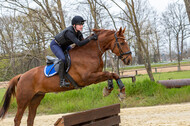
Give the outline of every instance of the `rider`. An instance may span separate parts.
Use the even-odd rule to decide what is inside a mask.
[[[55,39],[53,39],[50,45],[50,47],[52,51],[55,55],[56,57],[60,59],[60,66],[58,74],[59,72],[60,82],[60,87],[66,87],[70,84],[67,82],[65,82],[65,75],[66,73],[64,69],[64,63],[66,62],[64,54],[64,51],[71,49],[70,45],[74,43],[78,46],[82,46],[86,44],[91,40],[97,40],[97,36],[96,34],[86,39],[84,39],[82,34],[81,32],[83,28],[83,25],[86,20],[85,20],[80,16],[74,16],[72,20],[72,25],[68,27],[55,36]]]

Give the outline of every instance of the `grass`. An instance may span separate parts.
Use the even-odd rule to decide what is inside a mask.
[[[131,79],[122,79],[123,83],[125,84],[127,97],[123,102],[119,101],[118,96],[117,98],[118,90],[117,92],[118,87],[114,80],[114,89],[110,95],[106,97],[102,97],[102,91],[105,86],[107,86],[107,82],[103,82],[99,84],[86,87],[82,89],[58,93],[57,94],[53,93],[48,93],[44,98],[38,108],[38,114],[50,114],[65,113],[86,110],[118,103],[120,103],[122,107],[129,107],[148,106],[164,104],[168,104],[186,102],[190,102],[190,86],[179,88],[167,89],[163,86],[149,80],[147,75],[137,75],[137,81],[135,84],[131,82]],[[189,78],[190,71],[183,71],[181,72],[177,72],[159,73],[153,74],[156,80],[174,79],[178,79]],[[16,104],[16,100],[14,99],[10,107],[9,112],[15,114],[17,105]],[[1,100],[5,92],[5,89],[0,89],[0,98]]]

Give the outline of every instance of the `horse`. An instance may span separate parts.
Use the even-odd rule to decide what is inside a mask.
[[[83,87],[87,86],[91,84],[95,84],[103,81],[115,79],[116,80],[120,80],[120,77],[115,73],[103,72],[103,63],[102,56],[106,50],[111,50],[115,54],[120,57],[125,65],[129,65],[132,59],[131,52],[127,42],[126,41],[124,35],[125,29],[120,28],[119,31],[100,29],[93,29],[94,33],[98,35],[98,40],[92,40],[84,46],[80,47],[76,46],[72,49],[69,52],[71,60],[71,66],[68,72],[73,79],[77,82],[78,86]],[[71,83],[69,87],[60,87],[59,84],[60,79],[57,74],[51,77],[46,77],[43,72],[45,66],[40,66],[32,69],[22,74],[20,74],[12,78],[9,82],[9,84],[3,99],[2,102],[3,104],[0,111],[0,118],[4,118],[9,108],[10,102],[12,96],[16,96],[17,108],[17,112],[14,119],[14,126],[20,126],[21,120],[24,112],[27,107],[29,111],[27,122],[27,126],[33,126],[34,120],[36,113],[37,108],[47,92],[59,92],[71,90],[76,89]],[[121,81],[117,81],[120,88],[120,94],[125,96],[125,88]],[[113,86],[107,85],[111,88],[105,88],[106,93],[103,95],[108,95],[113,90]]]

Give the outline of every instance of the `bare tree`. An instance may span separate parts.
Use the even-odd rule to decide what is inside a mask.
[[[21,1],[6,1],[4,2],[12,6],[2,5],[5,8],[7,8],[18,11],[20,13],[24,14],[28,16],[34,16],[29,14],[31,11],[36,14],[35,18],[36,18],[42,22],[43,24],[48,30],[52,35],[53,36],[59,33],[60,29],[64,29],[66,26],[65,27],[65,22],[62,8],[62,4],[60,0],[53,0],[50,5],[50,0],[43,0],[42,2],[38,0],[34,0],[33,3],[34,4],[38,6],[36,8],[30,7],[30,2],[32,1],[26,0],[25,2]],[[47,25],[47,19],[49,23]]]
[[[98,17],[97,19],[98,15],[97,4],[96,0],[87,0],[90,7],[91,14],[93,18],[94,22],[94,28],[99,29],[100,28],[98,24],[99,24],[98,21]]]
[[[170,30],[172,35],[175,38],[177,54],[178,66],[178,70],[180,70],[180,62],[183,57],[183,50],[184,44],[183,44],[185,39],[189,37],[189,23],[187,23],[187,16],[186,11],[182,8],[184,8],[182,4],[176,3],[172,3],[168,5],[168,9],[162,14],[162,23],[167,30],[165,31],[169,31],[168,35],[170,35]]]
[[[39,1],[35,1],[42,9],[36,8],[31,8],[28,3],[24,3],[17,1],[5,1],[9,4],[1,5],[5,8],[8,8],[10,12],[17,12],[20,14],[5,16],[0,18],[0,25],[2,26],[0,29],[0,44],[2,52],[4,52],[4,56],[0,58],[5,59],[7,58],[10,62],[9,66],[7,66],[5,70],[8,71],[3,73],[3,76],[9,77],[19,73],[22,73],[34,67],[41,65],[45,63],[45,57],[47,53],[48,41],[53,36],[61,29],[65,27],[63,20],[64,20],[63,16],[58,16],[63,12],[58,12],[57,8],[50,8],[49,1],[44,1],[41,4]],[[61,3],[57,0],[57,5]],[[7,76],[8,73],[11,76]],[[51,16],[56,15],[53,17]]]
[[[123,10],[124,13],[126,17],[126,18],[122,20],[124,20],[130,24],[132,26],[134,33],[136,36],[137,45],[139,45],[138,52],[144,56],[143,60],[144,62],[145,67],[149,76],[150,80],[154,81],[154,78],[152,72],[151,66],[149,53],[148,49],[145,44],[145,42],[142,37],[142,26],[145,21],[146,21],[148,16],[145,12],[146,11],[141,8],[142,6],[142,1],[136,0],[138,1],[131,0],[127,0],[123,1],[125,4],[127,8],[127,10],[122,9],[118,4],[113,0],[112,0],[115,4]],[[145,7],[145,3],[143,3],[143,7]],[[145,16],[141,18],[138,16]],[[141,20],[143,18],[142,22],[140,22],[140,18]]]

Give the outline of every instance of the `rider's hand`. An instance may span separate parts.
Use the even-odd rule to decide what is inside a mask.
[[[98,39],[98,35],[95,34],[93,35],[88,39],[93,40],[97,40]]]

